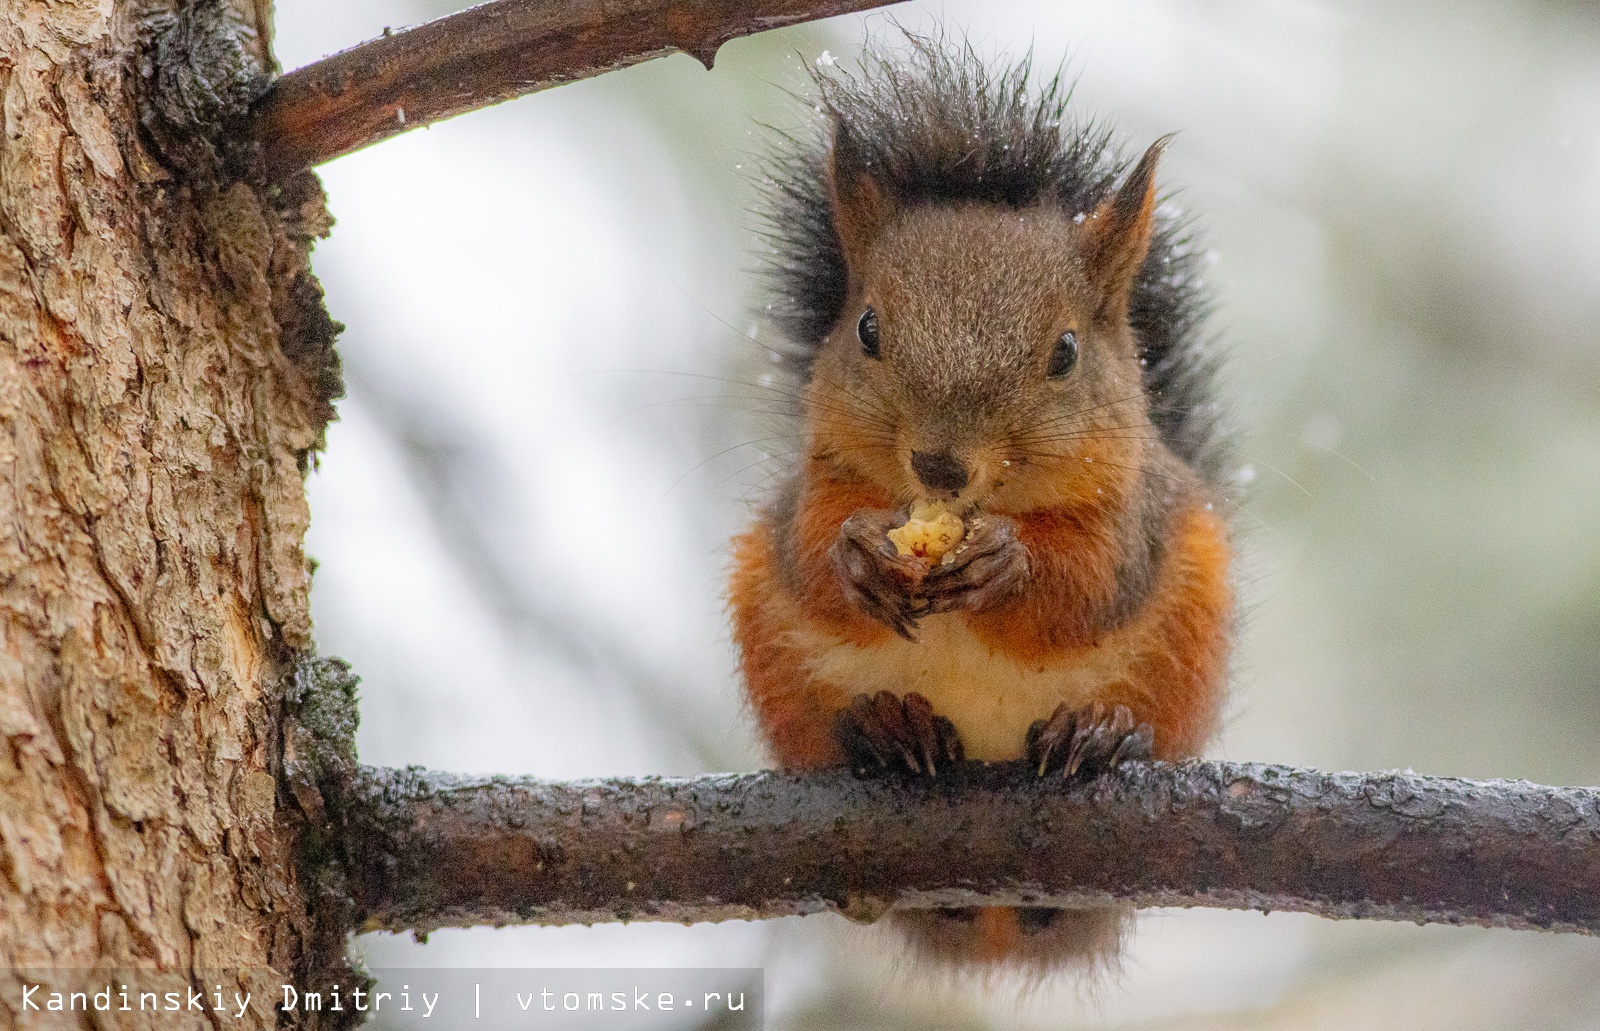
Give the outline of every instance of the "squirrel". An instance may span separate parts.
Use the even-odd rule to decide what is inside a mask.
[[[859,72],[816,75],[827,131],[778,160],[771,177],[772,314],[786,351],[804,444],[750,530],[734,540],[729,606],[749,703],[775,761],[791,772],[831,767],[937,778],[970,761],[1025,761],[1037,776],[1089,777],[1125,759],[1175,760],[1198,755],[1219,726],[1235,617],[1226,474],[1199,262],[1188,228],[1157,207],[1156,166],[1170,137],[1155,141],[1136,162],[1121,160],[1106,128],[1069,120],[1061,75],[1035,88],[1029,60],[994,69],[972,51],[910,34],[908,60],[870,50]],[[1112,961],[1131,922],[1132,908],[1110,903],[1081,909],[977,907],[890,913],[920,955],[975,968],[1088,968]],[[888,536],[916,503],[938,502],[962,517],[966,539],[943,562],[901,553]]]

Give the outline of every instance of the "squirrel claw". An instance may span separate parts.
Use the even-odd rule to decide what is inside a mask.
[[[1014,597],[1024,585],[1031,569],[1027,547],[1019,539],[1015,521],[1002,516],[987,515],[966,541],[942,563],[934,567],[918,587],[925,600],[923,614],[964,608],[974,611],[988,610]]]
[[[1097,702],[1083,709],[1072,710],[1063,702],[1048,720],[1036,721],[1027,732],[1027,760],[1041,778],[1059,770],[1064,778],[1096,776],[1127,760],[1146,760],[1152,757],[1153,731],[1149,724],[1138,724],[1128,706],[1118,705],[1109,711],[1103,703]]]
[[[909,560],[899,555],[885,531],[901,519],[900,513],[888,510],[861,510],[845,521],[831,551],[831,557],[844,597],[865,615],[886,625],[907,641],[914,641],[917,619],[932,610],[922,600],[913,598],[914,587],[921,574],[920,560]]]
[[[898,604],[863,593],[858,592],[852,595],[852,600],[861,611],[870,617],[885,624],[899,636],[913,643],[917,640],[914,632],[917,627],[917,618],[927,613],[915,610],[912,605]]]
[[[859,773],[897,770],[931,778],[938,776],[941,767],[951,768],[965,761],[964,748],[953,725],[948,719],[934,714],[931,704],[920,694],[912,693],[900,698],[887,691],[879,691],[874,695],[858,694],[846,709],[840,711],[835,722],[835,738],[844,752],[850,767]]]

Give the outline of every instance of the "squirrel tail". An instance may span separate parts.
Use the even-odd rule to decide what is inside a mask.
[[[948,968],[962,968],[979,972],[1013,970],[1038,976],[1062,970],[1090,974],[1113,967],[1123,942],[1133,924],[1134,910],[1131,906],[1103,905],[1091,908],[1001,907],[976,907],[895,911],[886,919],[890,927],[909,942],[915,958]]]

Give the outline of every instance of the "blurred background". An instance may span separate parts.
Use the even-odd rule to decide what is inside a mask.
[[[1250,499],[1240,519],[1247,617],[1238,651],[1236,700],[1217,756],[1319,766],[1600,784],[1600,151],[1600,8],[1569,0],[1333,3],[1247,0],[947,0],[892,9],[912,29],[945,23],[994,56],[1034,48],[1044,66],[1068,58],[1079,110],[1110,117],[1133,147],[1179,129],[1162,172],[1207,239]],[[711,73],[683,54],[478,112],[337,161],[321,169],[338,225],[315,259],[342,337],[349,392],[311,485],[318,643],[363,675],[361,755],[367,763],[560,778],[755,769],[764,761],[741,707],[721,598],[727,546],[790,443],[756,415],[764,370],[753,177],[768,126],[806,130],[807,65],[853,58],[866,34],[892,31],[884,15],[845,18],[727,44]],[[1207,911],[1147,912],[1120,976],[1098,988],[930,983],[902,970],[885,940],[831,916],[750,924],[440,931],[429,939],[365,935],[354,946],[374,966],[765,966],[771,1028],[1600,1028],[1600,941],[1564,936]],[[286,68],[467,5],[435,0],[277,0],[277,52]]]

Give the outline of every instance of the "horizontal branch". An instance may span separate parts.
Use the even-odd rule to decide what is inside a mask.
[[[1128,764],[1090,784],[1035,780],[1015,766],[967,766],[956,785],[858,779],[846,773],[718,775],[678,780],[645,779],[558,783],[530,780],[474,780],[416,770],[360,769],[340,808],[358,924],[366,929],[419,930],[479,924],[559,924],[642,919],[685,921],[764,918],[833,910],[871,920],[892,906],[1062,905],[1117,898],[1139,905],[1303,911],[1329,917],[1428,921],[1597,933],[1600,929],[1600,790],[1384,774],[1329,773],[1269,765],[1194,761],[1181,764]]]
[[[498,0],[410,29],[382,37],[282,76],[256,105],[251,132],[260,141],[269,172],[277,177],[326,161],[410,129],[556,85],[679,51],[690,53],[709,68],[719,47],[729,39],[800,22],[884,6],[895,0]]]

